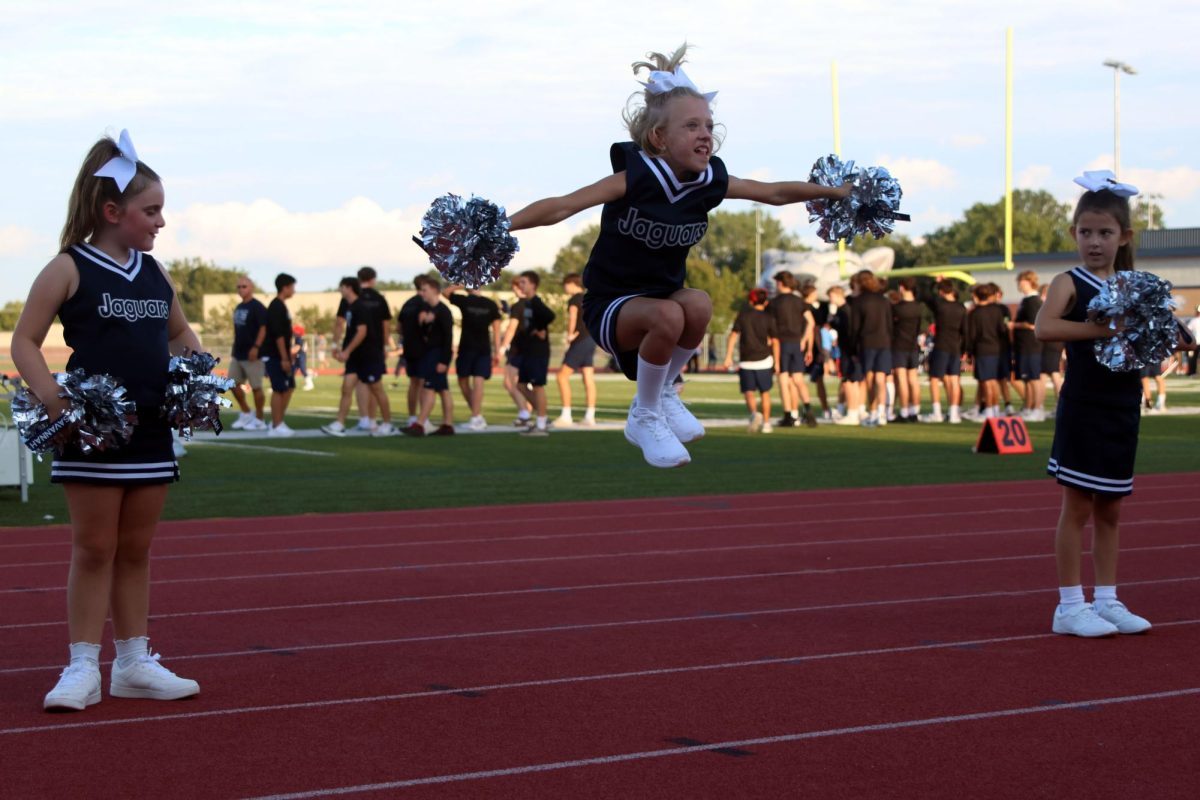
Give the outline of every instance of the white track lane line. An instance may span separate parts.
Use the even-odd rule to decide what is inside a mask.
[[[932,596],[780,608],[754,609],[653,618],[617,620],[602,622],[552,625],[537,627],[434,634],[373,640],[348,641],[305,645],[280,645],[272,648],[189,654],[173,654],[172,662],[268,655],[278,652],[292,653],[360,648],[368,646],[386,646],[557,633],[673,624],[842,610],[1026,596],[1047,593],[1046,587],[1024,590],[1004,590],[978,593]],[[62,670],[61,663],[50,665],[0,669],[0,675],[33,672],[50,672]],[[1122,586],[1173,583],[1197,579],[1192,577],[1123,583]]]
[[[1099,698],[1056,705],[1013,708],[812,731],[646,751],[616,754],[564,761],[518,766],[509,768],[450,774],[353,786],[346,786],[291,793],[260,796],[249,800],[290,800],[347,795],[538,773],[708,752],[719,749],[753,747],[867,733],[891,732],[908,729],[1081,709],[1090,709],[1103,706],[1173,699],[1200,695],[1200,686],[1169,691],[1132,695]]]
[[[513,682],[348,698],[241,707],[124,718],[0,728],[0,735],[18,735],[79,729],[148,724],[271,712],[327,708],[339,706],[402,701],[423,698],[456,696],[465,691],[486,692],[621,680],[779,665],[794,665],[833,660],[892,655],[919,652],[1055,639],[1058,635],[1050,633],[928,643],[887,648],[877,648],[718,663],[703,664],[620,672],[538,679]],[[1157,624],[1159,628],[1200,625],[1200,618]]]

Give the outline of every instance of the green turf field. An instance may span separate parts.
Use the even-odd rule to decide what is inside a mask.
[[[879,430],[822,425],[815,429],[777,429],[769,435],[749,435],[743,427],[712,427],[706,439],[690,447],[694,462],[678,470],[649,468],[619,431],[554,432],[547,438],[531,439],[508,433],[418,439],[353,437],[194,443],[181,463],[182,481],[173,487],[164,516],[170,519],[338,512],[597,499],[1022,479],[1042,477],[1054,423],[1030,424],[1034,454],[1000,456],[971,453],[980,425],[891,425]],[[1200,470],[1200,414],[1143,417],[1138,473]],[[0,525],[18,525],[65,522],[62,490],[47,483],[49,459],[35,466],[36,478],[28,504],[21,504],[16,487],[0,487]],[[699,417],[713,419],[743,418],[746,412],[732,375],[702,375],[689,383],[684,396]],[[337,377],[321,377],[314,392],[297,392],[287,422],[296,429],[314,429],[331,418],[337,398]],[[600,381],[599,419],[622,420],[632,393],[632,383],[606,374]],[[1170,378],[1168,400],[1172,407],[1200,407],[1200,380]],[[513,409],[497,380],[491,382],[484,413],[492,424],[511,422]],[[549,388],[552,418],[558,411],[558,394],[552,383]],[[389,394],[403,412],[404,394],[389,385]],[[467,417],[465,405],[459,402],[456,417],[461,422]]]

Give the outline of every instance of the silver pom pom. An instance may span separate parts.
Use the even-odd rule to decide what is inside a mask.
[[[199,352],[172,357],[169,363],[165,403],[162,410],[170,425],[178,430],[183,440],[190,440],[195,430],[213,430],[218,436],[223,429],[219,414],[221,407],[231,407],[231,401],[218,395],[233,388],[235,381],[210,374],[220,359],[208,353]]]
[[[1139,271],[1121,271],[1109,278],[1089,304],[1087,312],[1089,320],[1108,324],[1111,329],[1119,331],[1115,337],[1095,340],[1094,351],[1098,362],[1117,372],[1135,371],[1149,365],[1161,363],[1176,350],[1179,326],[1174,316],[1175,303],[1171,296],[1172,284],[1150,273]]]
[[[519,249],[518,241],[509,233],[509,222],[504,209],[482,198],[473,197],[466,201],[454,194],[448,194],[435,200],[423,218],[420,237],[413,238],[425,251],[436,268],[448,282],[471,288],[478,288],[494,282]]]
[[[869,233],[877,239],[892,232],[896,220],[908,221],[910,217],[897,211],[903,194],[900,185],[884,167],[856,168],[853,161],[842,162],[835,154],[820,159],[814,164],[809,181],[824,186],[839,186],[851,182],[851,192],[848,197],[838,200],[820,198],[806,202],[811,222],[819,222],[818,235],[823,241],[832,243],[842,239],[850,244],[856,236],[863,236]]]
[[[18,389],[12,402],[12,416],[22,440],[31,451],[39,455],[53,450],[62,453],[68,446],[75,446],[84,454],[118,448],[129,441],[137,421],[136,404],[127,397],[126,389],[113,377],[103,374],[88,376],[81,368],[65,373],[55,373],[54,378],[60,388],[59,397],[67,399],[70,407],[57,419],[51,422],[46,409],[24,386]]]

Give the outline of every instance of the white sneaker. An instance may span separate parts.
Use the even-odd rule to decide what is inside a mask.
[[[269,426],[265,421],[252,416],[250,420],[244,425],[244,430],[249,431],[257,431],[268,430]]]
[[[941,423],[945,422],[945,417],[941,412],[931,413],[920,416],[921,422],[930,423]]]
[[[326,434],[337,437],[345,437],[347,434],[344,424],[336,420],[328,424],[321,426],[321,431]]]
[[[893,414],[890,418],[887,414],[882,414],[877,417],[877,424],[881,427],[886,426],[890,421],[894,421],[895,418]]]
[[[249,422],[255,419],[253,413],[247,412],[240,412],[236,420],[232,423],[230,427],[236,430],[244,428]]]
[[[861,426],[866,427],[877,427],[880,423],[877,417],[871,415],[863,417],[860,416],[861,422]]]
[[[1099,617],[1115,626],[1120,634],[1136,634],[1145,632],[1152,627],[1150,622],[1144,618],[1130,612],[1124,604],[1115,600],[1100,601],[1093,604],[1096,612]]]
[[[393,426],[388,422],[383,422],[376,426],[371,432],[371,436],[378,437],[385,437],[393,435],[394,431]]]
[[[625,438],[632,444],[641,448],[645,459],[652,466],[663,468],[671,468],[681,466],[690,462],[690,455],[671,430],[662,416],[634,405],[630,410],[624,430]]]
[[[683,444],[701,439],[705,434],[705,429],[703,425],[690,411],[683,402],[673,385],[669,385],[664,388],[661,397],[661,409],[669,427],[679,440]]]
[[[848,413],[834,420],[834,424],[841,426],[859,426],[862,424],[862,420],[857,412],[848,412]]]
[[[952,410],[949,414],[947,421],[951,424],[961,424],[963,421],[961,414]]]
[[[760,432],[764,434],[772,433],[773,429],[772,423],[768,421],[764,421],[761,427]]]
[[[314,384],[312,379],[310,375],[305,381],[303,385],[303,391],[312,391],[314,388]]]
[[[747,429],[749,433],[754,433],[760,430],[764,422],[762,414],[758,412],[756,412],[750,416]]]
[[[467,426],[469,430],[476,431],[483,431],[487,429],[487,423],[485,418],[481,415],[471,417]]]
[[[148,652],[126,668],[120,668],[114,663],[110,685],[110,695],[115,697],[166,700],[174,700],[194,696],[200,692],[197,681],[181,678],[159,664],[160,654]]]
[[[101,701],[101,676],[98,663],[86,658],[81,658],[72,662],[63,670],[56,685],[44,698],[43,709],[82,710]]]
[[[290,437],[295,435],[295,431],[289,427],[288,427],[285,422],[270,428],[266,434],[270,437]]]
[[[182,444],[182,443],[177,440],[173,440],[173,454],[176,459],[182,458],[188,455],[188,452]]]
[[[1098,615],[1092,604],[1082,603],[1074,606],[1068,611],[1064,611],[1064,607],[1060,604],[1055,611],[1052,624],[1052,631],[1058,634],[1073,635],[1088,638],[1095,638],[1116,635],[1119,631],[1117,626]]]
[[[585,427],[591,428],[596,426],[596,421],[594,416],[585,416],[580,424]]]
[[[355,427],[356,430],[361,431],[368,432],[372,430],[374,426],[374,421],[362,418],[361,417]]]
[[[552,423],[557,427],[571,427],[575,424],[571,415],[561,414]]]
[[[981,421],[984,419],[984,415],[979,412],[977,408],[972,408],[965,412],[961,412],[960,416],[963,419],[971,421]]]

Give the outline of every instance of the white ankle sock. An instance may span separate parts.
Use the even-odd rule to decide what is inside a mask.
[[[71,664],[79,660],[89,660],[98,665],[98,658],[102,645],[83,642],[78,643],[71,643],[69,646]]]
[[[660,413],[661,395],[666,384],[670,364],[657,365],[647,362],[639,354],[638,361],[637,384],[637,401],[639,407],[656,413]]]
[[[1117,601],[1116,585],[1108,586],[1102,586],[1098,585],[1094,587],[1094,602],[1097,604],[1104,604]]]
[[[1060,599],[1060,604],[1066,608],[1082,605],[1085,601],[1081,584],[1080,585],[1065,587],[1059,587]]]
[[[148,637],[134,637],[126,640],[114,640],[117,656],[115,663],[117,667],[126,668],[148,653]]]

